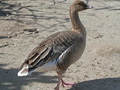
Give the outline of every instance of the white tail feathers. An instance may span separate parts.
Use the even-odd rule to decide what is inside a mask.
[[[26,76],[30,73],[28,71],[29,67],[28,64],[27,66],[22,68],[18,73],[18,76]]]

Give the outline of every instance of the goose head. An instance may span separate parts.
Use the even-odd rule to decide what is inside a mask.
[[[78,12],[88,9],[92,9],[93,7],[86,4],[82,1],[78,0],[76,0],[71,4],[70,8],[72,12],[76,11],[74,12]]]

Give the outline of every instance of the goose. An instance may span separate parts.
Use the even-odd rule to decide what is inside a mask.
[[[58,90],[59,90],[59,87],[60,83],[61,83],[63,87],[71,87],[76,83],[68,82],[64,82],[62,78],[62,76],[66,71],[69,66],[74,63],[80,58],[83,53],[85,49],[86,43],[86,31],[84,27],[79,18],[78,13],[79,12],[87,9],[91,9],[94,7],[90,6],[89,6],[82,1],[78,0],[76,0],[70,5],[70,9],[69,11],[70,17],[72,24],[72,30],[68,31],[64,31],[58,32],[54,34],[51,35],[45,39],[29,53],[27,58],[26,58],[24,62],[21,66],[18,73],[18,76],[26,76],[32,72],[36,69],[38,69],[40,73],[41,72],[52,71],[56,71],[58,75],[58,82],[56,87],[53,89]]]

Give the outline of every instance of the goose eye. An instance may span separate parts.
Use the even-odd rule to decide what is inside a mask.
[[[81,3],[77,3],[80,5],[81,5]]]

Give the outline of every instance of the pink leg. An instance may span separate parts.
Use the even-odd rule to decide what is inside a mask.
[[[62,78],[62,75],[59,74],[59,72],[57,72],[58,76],[58,80],[60,79],[60,81],[58,81],[60,83],[61,80],[61,85],[64,87],[71,87],[76,83],[68,82],[64,82]],[[60,78],[59,77],[60,75]],[[58,88],[58,90],[59,90],[59,89]]]
[[[60,81],[62,77],[62,75],[57,72],[58,74],[58,81],[57,86],[53,89],[58,90],[59,90]]]
[[[71,87],[76,83],[68,82],[64,82],[61,78],[61,85],[64,87]]]

